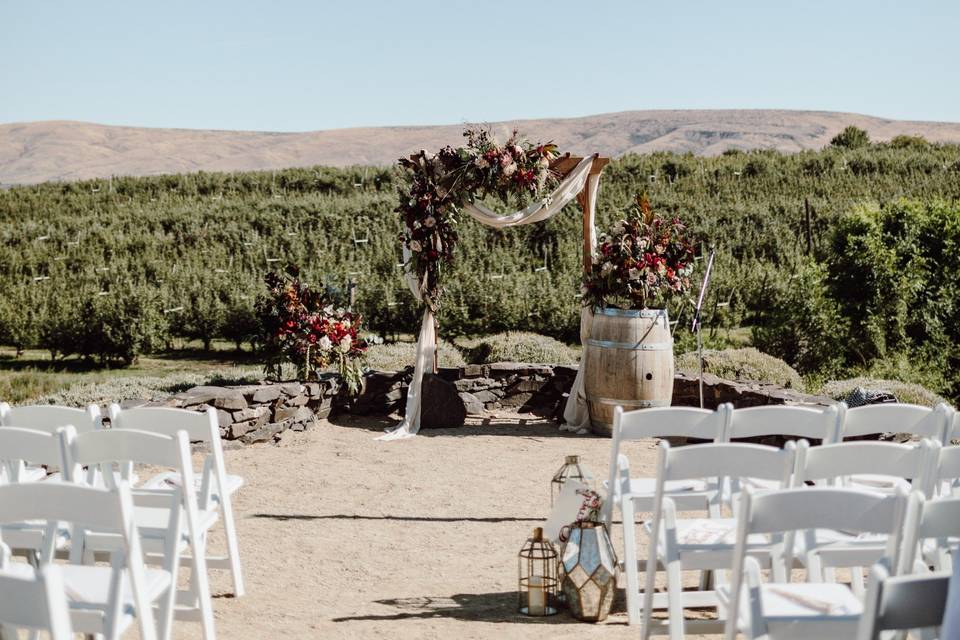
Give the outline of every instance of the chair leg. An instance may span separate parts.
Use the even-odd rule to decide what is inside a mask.
[[[192,547],[190,593],[196,595],[201,618],[203,636],[204,640],[215,640],[214,622],[213,617],[211,595],[206,564],[206,540],[199,535],[197,540],[191,537]]]
[[[669,633],[671,640],[684,640],[684,615],[682,581],[682,571],[680,559],[675,554],[668,551],[667,562],[668,602],[669,626]]]
[[[865,595],[865,585],[863,569],[862,567],[850,567],[851,575],[851,588],[853,592],[861,601]]]
[[[635,518],[632,500],[627,498],[621,506],[624,546],[624,566],[626,573],[626,596],[628,619],[628,625],[640,625],[640,600],[638,568],[636,546]]]
[[[233,513],[232,506],[229,496],[224,496],[221,500],[221,510],[225,532],[226,542],[231,574],[233,581],[233,595],[238,598],[243,596],[245,591],[242,575],[238,543]]]

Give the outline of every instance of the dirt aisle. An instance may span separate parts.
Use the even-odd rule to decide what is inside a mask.
[[[227,449],[227,470],[245,476],[247,483],[235,500],[248,595],[240,599],[217,596],[214,602],[218,637],[228,639],[298,638],[635,638],[640,629],[627,627],[622,598],[608,621],[600,625],[581,624],[564,613],[540,620],[516,614],[516,555],[531,529],[545,519],[549,506],[549,480],[567,454],[578,454],[595,474],[606,474],[610,440],[564,434],[553,423],[530,417],[491,419],[457,430],[433,430],[411,440],[388,443],[373,440],[387,422],[346,417],[304,433],[289,433],[280,445],[237,446]],[[628,450],[638,470],[653,474],[654,444],[649,441]],[[177,638],[198,638],[199,628],[187,621],[176,624]],[[226,593],[229,583],[224,572],[214,572],[214,594]],[[621,547],[618,525],[615,545]]]

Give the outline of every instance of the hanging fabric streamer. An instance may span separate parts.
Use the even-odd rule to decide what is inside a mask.
[[[498,214],[479,203],[468,204],[465,208],[466,213],[483,224],[496,228],[503,228],[541,222],[554,216],[589,185],[589,197],[584,211],[591,234],[595,239],[595,211],[600,174],[590,175],[595,156],[589,156],[582,159],[550,195],[520,211],[504,215]],[[437,347],[435,329],[435,317],[429,305],[425,306],[416,348],[416,358],[413,376],[407,392],[407,401],[404,420],[377,440],[396,440],[412,437],[419,432],[422,395],[423,375],[433,362]],[[564,410],[564,417],[568,424],[580,426],[589,420],[585,398],[582,391],[582,373],[584,369],[582,363]],[[404,244],[405,281],[417,301],[422,304],[421,284],[409,267],[411,254]],[[585,309],[581,317],[581,340],[589,338],[589,320],[593,315]]]

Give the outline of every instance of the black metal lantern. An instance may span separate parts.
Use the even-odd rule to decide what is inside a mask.
[[[555,473],[551,481],[551,506],[559,496],[567,480],[575,480],[585,483],[589,485],[592,481],[592,474],[584,467],[580,463],[580,459],[578,455],[570,455],[566,456],[564,465]]]
[[[518,579],[519,609],[522,614],[533,616],[544,616],[556,614],[558,610],[557,602],[558,588],[557,570],[558,564],[558,555],[552,544],[543,537],[543,529],[538,527],[534,529],[533,536],[526,541],[518,556]]]

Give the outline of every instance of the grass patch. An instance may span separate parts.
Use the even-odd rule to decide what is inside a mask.
[[[415,364],[416,352],[416,344],[412,342],[396,342],[378,345],[371,345],[367,352],[367,366],[372,369],[383,371],[398,371]],[[461,367],[466,364],[462,352],[453,344],[441,339],[438,345],[439,357],[439,366],[444,367]]]
[[[497,362],[517,362],[547,364],[572,364],[579,361],[579,351],[553,338],[529,332],[506,332],[481,338],[467,352],[467,359],[473,364],[487,364]]]

